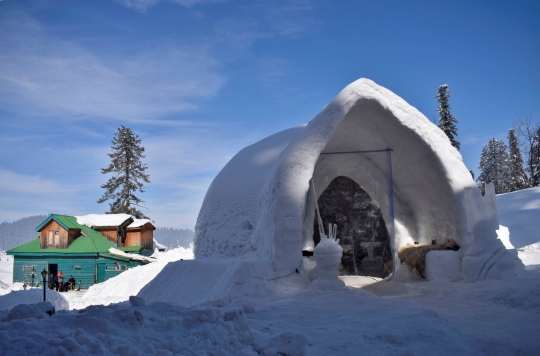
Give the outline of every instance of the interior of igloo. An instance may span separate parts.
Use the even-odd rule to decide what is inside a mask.
[[[450,238],[460,243],[460,210],[445,168],[436,153],[416,131],[404,124],[377,102],[363,99],[346,115],[319,156],[312,178],[316,199],[313,199],[312,209],[315,210],[314,200],[318,202],[325,232],[328,233],[328,224],[338,224],[337,235],[344,250],[340,271],[341,275],[364,275],[384,277],[391,272],[396,260],[394,256],[398,248],[408,243],[438,243]],[[308,235],[313,237],[312,246],[316,245],[319,239],[317,216],[313,210],[313,220]]]

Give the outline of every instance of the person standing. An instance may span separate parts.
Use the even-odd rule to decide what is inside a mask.
[[[62,272],[61,269],[58,273],[58,277],[57,275],[58,281],[56,291],[60,291],[61,292],[63,291],[64,281],[64,277]]]
[[[66,290],[69,290],[71,287],[71,289],[75,289],[75,286],[76,282],[73,276],[71,275],[70,274],[70,278],[69,278],[67,283],[66,284]]]
[[[49,287],[49,289],[54,289],[55,284],[54,279],[55,281],[55,275],[52,273],[51,272],[48,283]]]

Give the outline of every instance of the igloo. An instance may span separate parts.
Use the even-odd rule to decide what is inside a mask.
[[[318,240],[316,207],[323,216],[323,224],[338,224],[338,236],[344,247],[343,265],[347,274],[368,274],[389,268],[395,273],[400,269],[396,256],[397,249],[405,244],[441,242],[449,237],[462,246],[453,260],[457,263],[454,267],[471,281],[490,276],[491,265],[496,265],[498,278],[506,272],[513,273],[513,257],[508,255],[494,232],[498,227],[495,208],[489,205],[493,199],[482,197],[460,155],[441,130],[416,109],[392,92],[368,79],[359,79],[346,87],[306,125],[279,132],[243,149],[230,160],[210,185],[202,205],[195,228],[195,259],[243,258],[271,261],[276,275],[285,274],[299,268],[305,255],[312,251]],[[481,221],[485,223],[475,231],[483,236],[475,238],[474,226]],[[493,259],[494,254],[505,255],[504,263],[497,265],[500,258]],[[482,241],[479,247],[474,240]]]

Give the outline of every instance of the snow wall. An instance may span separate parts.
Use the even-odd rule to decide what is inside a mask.
[[[294,270],[301,264],[305,232],[306,198],[309,188],[309,181],[313,179],[318,198],[332,179],[341,175],[354,179],[379,205],[387,225],[391,222],[388,206],[387,190],[372,188],[386,179],[381,174],[354,155],[320,155],[320,153],[392,149],[392,163],[395,219],[395,236],[394,249],[414,241],[421,243],[441,242],[448,237],[462,244],[461,257],[472,244],[473,236],[467,217],[465,190],[474,195],[473,200],[481,201],[482,197],[460,155],[442,131],[417,110],[395,94],[370,80],[362,78],[349,85],[312,120],[306,125],[279,132],[243,149],[227,164],[210,185],[202,205],[195,228],[195,258],[229,258],[233,257],[256,258],[273,261],[276,273]]]

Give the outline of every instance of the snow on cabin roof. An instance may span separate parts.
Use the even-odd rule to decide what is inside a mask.
[[[147,224],[151,224],[153,227],[152,221],[149,219],[134,219],[134,220],[127,228],[129,229],[138,228],[143,226]]]
[[[78,224],[92,228],[99,227],[119,226],[128,220],[134,218],[128,214],[89,214],[82,216],[75,216]]]

